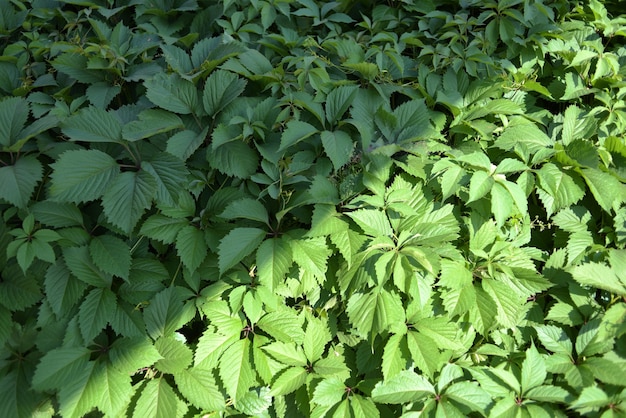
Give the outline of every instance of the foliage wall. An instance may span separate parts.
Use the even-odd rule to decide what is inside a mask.
[[[175,0],[0,0],[0,416],[214,417],[229,416],[290,417],[503,417],[624,416],[626,409],[626,20],[620,1],[534,0],[460,1]]]

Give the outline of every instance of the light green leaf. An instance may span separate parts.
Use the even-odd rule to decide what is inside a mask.
[[[115,114],[96,107],[90,106],[71,116],[61,123],[62,132],[73,141],[90,142],[106,142],[121,143],[122,124]]]
[[[407,344],[409,351],[411,354],[411,359],[418,368],[426,375],[432,378],[437,371],[446,363],[448,358],[447,356],[443,356],[433,340],[425,335],[414,331],[409,331],[407,334]]]
[[[278,341],[289,342],[295,342],[301,345],[304,339],[303,322],[302,316],[298,316],[292,309],[284,308],[277,311],[268,313],[261,318],[257,323],[256,326],[267,333]]]
[[[367,240],[366,236],[350,228],[346,227],[341,230],[330,235],[331,242],[335,245],[348,264],[349,267],[352,263],[354,256],[360,251]]]
[[[457,402],[470,408],[472,411],[483,412],[487,410],[492,401],[492,396],[480,386],[472,382],[467,381],[455,382],[447,388],[445,392],[445,396]]]
[[[359,209],[346,214],[353,219],[366,234],[374,237],[385,236],[393,236],[393,230],[385,212],[375,209]]]
[[[156,362],[155,367],[159,370],[165,373],[175,374],[184,370],[191,364],[193,354],[190,348],[183,342],[175,336],[163,336],[156,340],[154,345],[162,358]]]
[[[583,177],[597,202],[605,211],[610,213],[613,208],[626,200],[626,185],[622,184],[619,180],[610,174],[593,168],[583,168],[582,171]]]
[[[263,346],[262,349],[268,354],[281,363],[290,366],[298,366],[303,367],[307,365],[307,358],[301,347],[292,343],[288,343],[277,341]]]
[[[259,200],[248,198],[243,198],[231,202],[219,216],[226,219],[230,219],[243,218],[261,222],[267,224],[269,227],[269,216],[265,207]]]
[[[539,339],[545,348],[555,353],[560,353],[568,355],[572,354],[573,345],[570,339],[562,328],[552,325],[536,325],[535,328]]]
[[[125,140],[133,142],[171,131],[175,129],[184,128],[184,124],[178,115],[161,109],[145,109],[138,114],[138,119],[125,124],[122,130],[122,135]]]
[[[576,266],[571,269],[572,277],[578,282],[584,285],[606,290],[617,295],[626,296],[626,282],[622,281],[615,270],[605,264],[601,263],[590,262]]]
[[[469,198],[468,203],[475,201],[481,198],[487,194],[491,189],[494,184],[494,179],[487,172],[483,171],[476,171],[472,176],[470,181]]]
[[[93,374],[88,384],[94,386],[93,390],[99,393],[96,405],[100,411],[110,416],[119,416],[130,401],[132,393],[131,380],[131,376],[116,369],[111,364],[102,362],[96,365]]]
[[[115,294],[108,289],[102,288],[96,288],[90,292],[82,303],[79,310],[78,317],[79,324],[82,336],[86,342],[92,341],[108,323],[110,313],[115,311],[116,305],[116,299]]]
[[[326,244],[325,237],[316,237],[314,238],[294,240],[290,241],[293,259],[303,270],[312,273],[321,284],[325,279],[327,264],[327,258],[331,255],[331,251]]]
[[[182,299],[177,293],[175,287],[171,287],[165,289],[154,296],[147,307],[143,311],[147,332],[154,340],[162,336],[171,336],[182,325],[183,317],[183,310]]]
[[[577,400],[573,402],[570,406],[573,409],[592,408],[596,408],[605,406],[610,403],[610,399],[607,395],[602,389],[597,386],[591,386],[589,387],[585,387],[580,394]]]
[[[293,392],[302,386],[303,386],[306,381],[308,373],[304,367],[290,367],[279,374],[272,384],[270,394],[274,396],[286,395]]]
[[[203,231],[196,228],[195,226],[187,224],[187,225],[180,227],[178,225],[179,231],[176,237],[176,246],[177,252],[183,263],[191,272],[195,271],[200,265],[206,257],[208,253],[208,246],[205,239],[205,235]]]
[[[401,404],[420,401],[431,395],[435,396],[435,389],[431,383],[424,377],[410,370],[404,370],[391,378],[377,383],[372,391],[372,398],[375,402],[391,404]]]
[[[235,342],[226,349],[221,357],[219,371],[220,378],[228,394],[236,401],[245,395],[248,391],[256,382],[256,374],[252,366],[252,357],[250,351],[250,339],[242,339]]]
[[[570,396],[568,391],[560,387],[555,386],[541,385],[533,388],[525,392],[524,397],[530,399],[542,402],[555,403],[565,403]]]
[[[184,415],[188,409],[184,402],[179,398],[171,387],[164,378],[159,378],[148,381],[143,388],[135,406],[133,413],[133,418],[169,418],[180,417]]]
[[[336,377],[331,377],[321,381],[315,388],[311,401],[319,405],[332,406],[340,402],[345,394],[346,385],[338,378]]]
[[[121,372],[129,376],[134,373],[143,368],[152,366],[161,356],[148,337],[145,335],[131,338],[126,337],[118,338],[111,344],[108,354],[112,365]]]
[[[178,389],[184,397],[196,407],[209,411],[217,411],[222,410],[226,407],[226,402],[215,381],[212,370],[195,367],[180,371],[174,375],[176,384]]]
[[[335,170],[338,170],[350,161],[355,143],[347,133],[342,131],[322,131],[321,136],[322,144],[325,152],[333,164]]]
[[[285,130],[282,133],[280,146],[278,152],[284,151],[288,148],[310,137],[318,132],[317,128],[310,124],[309,123],[297,120],[292,120],[287,123]]]
[[[526,358],[522,364],[521,373],[521,386],[524,393],[529,390],[543,384],[547,376],[546,366],[544,360],[539,353],[533,344],[526,350]]]
[[[93,382],[96,380],[95,373],[96,362],[88,362],[82,370],[74,375],[72,379],[65,383],[59,390],[58,397],[60,406],[59,411],[60,416],[74,418],[79,418],[85,415],[96,406],[99,401],[102,400],[102,393]]]
[[[200,338],[194,354],[194,364],[197,366],[208,369],[216,367],[218,364],[218,360],[223,352],[233,343],[239,340],[241,328],[239,326],[237,331],[228,335],[222,333],[205,331],[205,332]]]
[[[246,81],[238,77],[233,73],[218,69],[211,74],[206,80],[203,95],[203,103],[205,112],[210,116],[214,118],[222,110],[242,93],[246,85]]]
[[[131,259],[130,248],[125,242],[118,238],[111,235],[101,235],[93,238],[89,245],[89,251],[95,265],[100,269],[105,272],[122,278],[128,281],[131,264]]]
[[[242,227],[231,230],[220,242],[218,249],[218,264],[221,275],[222,274],[241,261],[258,247],[265,238],[267,231],[258,228]]]
[[[353,395],[349,397],[350,405],[352,413],[351,417],[358,418],[380,418],[380,413],[378,409],[372,400],[368,397],[361,396],[357,394],[353,394]]]
[[[397,293],[377,288],[367,293],[356,293],[351,296],[348,302],[347,311],[349,317],[359,334],[365,337],[371,334],[374,335],[386,332],[396,332],[401,331],[405,321],[405,314],[400,297]]]
[[[132,232],[145,210],[149,208],[156,193],[156,181],[150,174],[143,170],[136,172],[125,172],[120,174],[112,181],[110,186],[102,198],[102,205],[108,221],[117,226],[129,235]]]
[[[111,156],[101,151],[94,149],[90,150],[72,150],[61,154],[57,161],[51,165],[54,169],[51,175],[51,183],[50,192],[51,198],[57,201],[79,203],[91,201],[100,198],[108,188],[111,183],[119,174],[119,165]]]
[[[506,284],[493,280],[483,280],[482,283],[483,288],[496,304],[497,311],[496,318],[499,324],[507,328],[515,328],[518,323],[524,301],[520,295],[512,291]]]
[[[7,165],[0,168],[0,183],[3,187],[0,187],[0,198],[19,208],[25,208],[30,200],[31,197],[38,182],[42,179],[43,173],[43,168],[40,162],[33,156],[24,156],[16,160],[14,165]]]
[[[325,350],[326,346],[332,339],[330,332],[326,323],[322,318],[318,319],[310,316],[307,320],[307,326],[304,335],[303,347],[306,357],[311,364],[320,358],[321,358]]]
[[[275,289],[281,282],[293,263],[292,258],[291,248],[288,241],[283,237],[278,238],[270,238],[262,242],[258,248],[256,255],[257,271],[259,282],[267,287],[271,290]]]
[[[395,334],[390,336],[385,345],[382,358],[381,369],[384,379],[387,380],[406,369],[409,358],[408,347],[406,346],[405,335],[401,334]]]
[[[538,195],[547,211],[548,218],[554,213],[579,201],[585,195],[584,185],[579,177],[572,177],[564,170],[551,163],[547,163],[540,168],[536,173],[539,181]]]
[[[236,409],[247,416],[262,416],[269,409],[272,404],[273,398],[270,394],[270,389],[267,387],[263,387],[250,390],[244,396],[239,399],[235,405]]]
[[[513,207],[513,200],[511,196],[504,186],[497,182],[493,184],[491,191],[491,210],[494,216],[496,222],[496,226],[501,227],[511,214]]]

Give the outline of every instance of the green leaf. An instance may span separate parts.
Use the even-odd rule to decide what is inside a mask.
[[[522,364],[521,373],[521,386],[524,393],[543,384],[547,376],[546,366],[544,360],[532,343],[530,347],[526,351],[526,357]]]
[[[198,106],[199,105],[198,92],[195,86],[192,82],[183,79],[178,75],[174,73],[168,75],[162,71],[152,78],[143,82],[146,89],[146,96],[151,102],[165,110],[181,114],[200,113]]]
[[[119,165],[111,156],[101,151],[93,149],[91,150],[73,150],[64,152],[52,166],[54,170],[50,176],[51,180],[50,194],[52,199],[57,201],[79,203],[91,201],[100,198],[109,187],[112,182],[119,174]]]
[[[206,369],[194,367],[179,372],[174,375],[177,388],[184,397],[195,406],[202,409],[210,411],[216,411],[223,410],[226,404],[225,400],[216,383],[212,371]]]
[[[332,406],[340,402],[345,394],[346,385],[338,378],[336,377],[331,377],[321,381],[316,386],[311,401],[319,405]]]
[[[219,375],[222,382],[227,392],[236,402],[245,395],[248,390],[256,383],[256,374],[252,366],[252,359],[250,351],[250,339],[242,339],[235,342],[226,349],[222,355],[220,362]]]
[[[190,130],[185,130],[178,132],[170,137],[167,141],[166,151],[184,161],[188,160],[203,143],[208,133],[208,126],[200,133]]]
[[[311,273],[321,283],[326,279],[327,259],[331,255],[331,251],[326,244],[325,237],[316,237],[314,238],[294,240],[290,241],[293,260],[304,270]]]
[[[385,290],[377,288],[368,293],[356,293],[348,299],[347,312],[349,317],[359,334],[366,336],[380,334],[387,331],[394,332],[401,331],[405,321],[405,312],[400,297],[397,293]]]
[[[8,97],[1,101],[0,102],[0,145],[9,146],[17,139],[20,132],[22,130],[28,119],[29,113],[28,101],[22,97]]]
[[[133,418],[170,418],[183,416],[188,409],[184,402],[179,398],[171,387],[164,378],[159,378],[148,381],[143,388],[135,406],[133,413]]]
[[[112,182],[102,199],[102,204],[107,220],[129,234],[133,231],[137,223],[143,214],[151,205],[156,192],[156,182],[150,174],[142,170],[137,172],[124,172],[117,176]]]
[[[226,219],[231,219],[242,218],[262,222],[269,226],[269,216],[265,207],[259,200],[248,198],[243,198],[231,202],[219,216]]]
[[[341,131],[322,131],[321,136],[322,144],[325,152],[333,164],[335,170],[338,170],[350,161],[353,151],[354,143],[348,133]]]
[[[611,209],[615,207],[626,200],[626,186],[610,174],[593,168],[583,168],[582,171],[583,177],[597,202],[605,211],[610,213]]]
[[[86,246],[74,247],[68,247],[63,249],[63,257],[66,264],[73,276],[86,283],[93,286],[109,288],[112,282],[112,277],[109,275],[101,271],[93,262],[89,253],[89,248]]]
[[[472,176],[470,181],[469,198],[468,203],[475,201],[481,198],[487,194],[491,190],[494,183],[494,179],[490,175],[490,174],[484,171],[476,171]]]
[[[293,392],[305,384],[308,373],[304,367],[290,367],[279,374],[272,384],[270,394],[274,396],[286,395]]]
[[[571,397],[568,391],[560,387],[554,386],[542,385],[544,386],[538,386],[525,392],[524,397],[530,399],[542,402],[555,403],[564,403]]]
[[[385,212],[375,209],[361,209],[346,213],[348,216],[353,219],[366,234],[374,237],[385,236],[393,236],[393,230]]]
[[[358,418],[380,418],[380,413],[378,409],[374,403],[370,398],[354,394],[348,398],[350,402],[351,412],[353,417]]]
[[[103,142],[120,143],[122,135],[122,124],[115,114],[96,107],[90,106],[67,118],[61,125],[62,132],[73,141],[90,142]]]
[[[162,336],[168,337],[181,327],[183,318],[183,306],[181,297],[176,293],[176,288],[172,287],[163,290],[154,296],[147,307],[143,311],[147,332],[155,340]]]
[[[85,341],[90,342],[96,337],[107,324],[111,313],[115,311],[116,305],[116,298],[114,293],[107,289],[103,288],[97,288],[92,290],[81,304],[78,315],[78,319],[81,333]]]
[[[303,323],[302,316],[298,316],[292,309],[284,308],[277,311],[268,313],[261,318],[257,323],[256,326],[267,333],[278,341],[302,343],[304,338]]]
[[[221,275],[222,274],[241,261],[258,247],[265,238],[267,231],[258,228],[242,227],[231,230],[220,242],[218,249],[218,264]]]
[[[310,137],[318,132],[317,128],[310,124],[309,123],[297,120],[290,120],[287,124],[281,136],[280,146],[278,152],[284,151],[288,148]]]
[[[246,81],[241,79],[234,74],[230,72],[219,69],[211,74],[206,80],[203,95],[203,103],[205,112],[210,116],[214,118],[222,110],[242,93],[246,85]]]
[[[606,290],[617,295],[626,296],[626,282],[622,281],[615,270],[605,264],[592,262],[579,265],[572,268],[571,272],[574,280],[584,285]]]
[[[41,412],[41,407],[43,402],[43,397],[35,392],[30,388],[30,384],[25,373],[19,369],[15,369],[5,374],[0,378],[0,414],[7,417],[26,418],[31,418],[35,416],[37,412]],[[49,412],[49,417],[54,412]]]
[[[148,109],[141,111],[138,115],[138,120],[132,121],[124,126],[122,130],[122,136],[125,140],[133,142],[184,127],[183,123],[179,116],[170,112],[159,109]]]
[[[332,89],[326,98],[326,118],[330,125],[334,126],[340,119],[352,104],[358,91],[358,87],[353,85],[345,85]]]
[[[41,391],[59,389],[73,380],[78,376],[83,369],[87,366],[90,354],[90,350],[83,347],[61,347],[47,352],[41,359],[34,374],[32,384],[35,389]]]
[[[321,358],[326,348],[326,345],[331,341],[332,337],[327,325],[323,320],[310,317],[307,320],[307,327],[304,336],[303,347],[305,355],[310,364]]]
[[[105,272],[122,278],[128,281],[131,264],[131,257],[130,248],[125,242],[118,238],[111,235],[101,235],[93,238],[90,243],[89,248],[90,254],[95,265],[100,269]]]
[[[98,389],[94,383],[95,379],[96,363],[92,362],[88,362],[82,370],[74,375],[72,379],[65,383],[59,390],[58,397],[60,406],[59,411],[60,416],[80,418],[93,409],[102,398],[102,393]]]
[[[517,293],[511,291],[509,287],[503,283],[493,280],[483,280],[482,285],[487,294],[492,298],[495,303],[497,310],[496,318],[499,324],[507,328],[515,328],[518,323],[524,301]]]
[[[189,225],[189,221],[187,219],[173,218],[159,214],[155,214],[147,218],[142,224],[139,234],[144,235],[152,239],[160,241],[166,244],[170,244],[174,243],[179,232],[185,227]],[[182,254],[189,255],[188,251],[184,251],[178,254]]]
[[[130,375],[138,371],[143,368],[152,366],[161,356],[148,337],[145,334],[141,336],[130,338],[124,337],[116,339],[111,345],[108,354],[112,365],[118,370],[126,375]]]
[[[545,348],[555,353],[560,353],[568,355],[571,355],[573,348],[573,344],[563,329],[553,325],[536,325],[535,328],[539,339]]]
[[[420,401],[431,395],[435,396],[435,389],[431,383],[424,377],[410,370],[404,370],[391,378],[377,383],[372,391],[372,400],[378,403],[397,404],[401,404]]]
[[[0,188],[0,198],[19,208],[25,208],[28,204],[38,182],[42,179],[43,173],[43,168],[41,163],[33,156],[25,156],[20,158],[12,165],[7,165],[0,168],[0,184],[3,184]]]
[[[284,237],[279,238],[271,238],[267,239],[261,243],[257,250],[256,256],[257,272],[260,283],[266,286],[273,291],[282,281],[293,263],[291,249],[288,242]]]
[[[384,379],[387,380],[397,374],[406,369],[410,354],[406,345],[405,335],[400,334],[395,334],[389,337],[385,345],[382,358],[381,369]]]
[[[497,182],[493,184],[491,191],[491,210],[494,216],[496,222],[496,226],[501,227],[511,214],[513,207],[513,200],[504,186]]]
[[[190,348],[176,337],[168,336],[163,336],[156,340],[154,346],[157,350],[162,358],[156,362],[155,367],[163,373],[177,374],[187,368],[192,362],[192,358],[193,354]]]
[[[217,366],[221,355],[230,345],[239,340],[241,328],[239,326],[235,333],[228,334],[206,331],[199,340],[194,355],[194,364],[199,367],[209,369]]]
[[[419,332],[409,331],[407,334],[407,345],[413,362],[423,373],[432,378],[437,371],[447,362],[447,358],[442,355],[433,340],[427,336]]]
[[[81,226],[83,223],[83,216],[80,210],[75,204],[56,202],[50,200],[46,200],[35,203],[31,208],[32,213],[35,215],[35,219],[43,224],[54,227],[61,228],[71,226]]]
[[[592,408],[596,408],[605,406],[609,404],[611,400],[603,390],[597,386],[592,386],[588,387],[585,387],[580,394],[577,400],[573,402],[570,406],[573,409]]]
[[[205,259],[208,253],[208,246],[205,239],[205,235],[203,231],[196,228],[195,226],[188,224],[184,226],[176,226],[179,230],[176,237],[176,246],[177,252],[183,263],[191,272],[195,271]],[[158,233],[162,234],[163,232]]]
[[[301,347],[297,346],[293,343],[289,343],[278,341],[263,346],[262,350],[281,363],[290,366],[299,366],[303,367],[307,365],[307,358]]]
[[[537,190],[538,195],[547,211],[548,218],[554,213],[579,201],[584,195],[584,186],[578,177],[572,177],[563,170],[548,162],[537,171],[537,177],[539,181],[539,187]]]
[[[226,143],[216,148],[210,147],[207,148],[207,159],[212,167],[227,175],[242,178],[248,178],[256,172],[259,164],[259,157],[256,151],[242,141],[239,140]]]

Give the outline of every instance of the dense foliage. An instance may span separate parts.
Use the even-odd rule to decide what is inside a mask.
[[[624,416],[626,409],[626,20],[620,0],[433,0],[429,1],[205,0],[0,0],[0,416],[216,417],[220,416],[303,417],[495,417]]]

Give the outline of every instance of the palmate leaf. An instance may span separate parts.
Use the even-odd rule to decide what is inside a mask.
[[[122,125],[120,120],[115,114],[96,107],[91,106],[82,110],[66,119],[61,125],[62,132],[73,141],[94,142],[108,142],[117,143],[121,142]]]
[[[242,260],[259,246],[264,239],[267,233],[265,230],[257,228],[242,227],[231,230],[220,242],[218,249],[218,257],[219,255],[218,265],[221,275]]]
[[[93,238],[89,245],[89,251],[95,265],[100,269],[105,272],[122,278],[128,281],[131,264],[131,257],[130,248],[125,242],[118,238],[111,235],[101,235]]]
[[[0,187],[0,198],[19,208],[25,208],[28,204],[38,182],[42,179],[43,171],[43,167],[36,157],[32,156],[25,156],[20,158],[12,165],[0,167],[0,183],[3,187]]]
[[[119,175],[120,168],[116,161],[109,155],[101,151],[94,149],[90,150],[73,150],[64,152],[52,166],[54,170],[51,176],[50,194],[52,199],[57,201],[79,203],[91,201],[101,197],[115,178]]]
[[[110,313],[115,311],[116,307],[116,299],[115,294],[108,289],[102,288],[97,288],[92,290],[81,304],[78,315],[78,319],[81,333],[85,341],[89,342],[95,338],[108,323]]]
[[[132,418],[167,418],[182,417],[188,409],[187,405],[181,400],[164,378],[159,378],[148,381],[143,388],[134,408]]]
[[[400,297],[397,293],[377,288],[367,293],[356,293],[350,297],[347,307],[347,313],[354,326],[359,333],[364,336],[374,335],[386,332],[401,332],[405,322],[405,312]]]
[[[123,172],[114,179],[102,198],[102,205],[108,221],[117,226],[129,235],[132,232],[145,210],[149,208],[156,193],[157,186],[154,178],[148,173],[142,170],[137,172]]]

